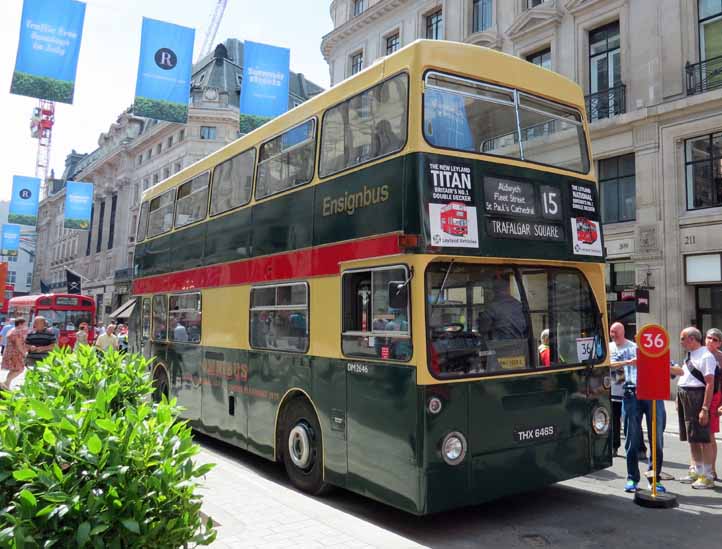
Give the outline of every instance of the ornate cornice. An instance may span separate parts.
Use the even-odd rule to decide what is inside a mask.
[[[555,0],[547,0],[547,1],[531,9],[525,10],[517,16],[505,33],[511,40],[515,41],[527,34],[533,32],[552,26],[560,25],[563,16],[562,12],[557,6]]]
[[[499,34],[496,29],[489,29],[484,31],[471,34],[465,38],[464,42],[475,45],[496,49],[501,49],[503,41],[503,36]]]
[[[577,16],[587,11],[604,4],[609,4],[609,0],[567,0],[564,2],[564,6],[567,12],[571,13],[572,15]]]
[[[327,34],[322,38],[321,51],[326,61],[329,62],[333,49],[350,36],[362,30],[383,16],[401,6],[410,2],[412,0],[382,0],[359,15],[352,17],[347,21]]]

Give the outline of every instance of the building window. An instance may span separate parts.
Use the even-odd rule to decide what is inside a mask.
[[[264,286],[251,289],[250,325],[250,343],[252,348],[280,350],[291,352],[307,352],[309,340],[309,332],[308,285],[304,283],[293,283],[274,286]]]
[[[551,50],[548,48],[543,50],[527,56],[526,60],[533,64],[534,64],[546,69],[551,70]]]
[[[602,217],[604,223],[612,223],[635,220],[636,214],[635,155],[629,154],[621,156],[599,161],[599,184],[601,195]]]
[[[96,253],[100,252],[102,247],[103,229],[105,209],[105,201],[100,202],[100,207],[98,223],[98,235],[96,245]]]
[[[143,179],[143,189],[144,191],[148,189],[150,185],[150,181],[147,177]]]
[[[170,175],[170,169],[169,167],[165,167],[164,169],[163,167],[163,179],[167,179]]]
[[[152,149],[148,149],[146,153],[146,160],[150,160],[150,159],[152,155]]]
[[[179,161],[174,164],[174,173],[176,173],[180,171],[182,166],[181,162]]]
[[[621,85],[621,67],[619,21],[617,21],[591,31],[589,35],[589,58],[590,94],[594,95],[594,101],[590,109],[590,118],[594,120],[623,112],[623,97],[613,91]]]
[[[91,207],[91,213],[88,233],[87,236],[86,248],[85,255],[89,257],[91,249],[92,231],[94,215],[94,203]]]
[[[367,0],[353,0],[353,17],[358,16],[362,14],[367,8]]]
[[[159,176],[158,173],[154,173],[156,174],[153,174],[153,184],[157,184],[159,180]]]
[[[700,60],[708,60],[717,57],[722,56],[722,0],[699,0],[698,4],[699,12],[699,38]]]
[[[625,328],[625,337],[629,338],[633,340],[637,330],[636,321],[636,301],[633,299],[625,299],[621,291],[634,289],[636,285],[636,267],[634,263],[628,262],[614,262],[605,264],[606,293],[615,294],[615,300],[607,300],[607,311],[610,325],[614,322],[621,322]]]
[[[426,30],[425,34],[425,38],[430,39],[442,39],[442,26],[443,22],[442,9],[438,9],[425,17],[425,26]]]
[[[696,291],[697,327],[701,330],[703,334],[709,329],[713,327],[718,327],[722,325],[722,285],[697,286]]]
[[[685,154],[687,205],[688,210],[722,206],[722,132],[718,133],[685,140]]]
[[[167,144],[166,148],[168,148],[172,147],[173,143],[173,137],[172,135],[167,138]]]
[[[532,9],[537,6],[542,4],[545,0],[526,0],[526,9],[528,10]]]
[[[11,270],[10,269],[7,273],[7,283],[10,284],[15,284],[16,280],[16,272]]]
[[[137,165],[141,165],[142,163],[143,157],[141,153],[137,158]]]
[[[200,138],[203,140],[211,140],[216,139],[216,127],[206,126],[201,126],[200,131]]]
[[[351,58],[351,75],[355,74],[361,71],[363,67],[363,52],[359,52],[352,55]]]
[[[18,260],[17,256],[8,256],[7,262],[13,262],[13,263],[18,261]]]
[[[32,272],[28,272],[27,274],[26,272],[26,286],[32,286]]]
[[[386,55],[390,55],[396,51],[400,48],[400,36],[398,32],[386,37]]]
[[[116,218],[117,200],[117,195],[113,195],[111,201],[111,209],[109,223],[109,230],[108,245],[107,247],[109,250],[113,248],[115,227],[114,228]]]
[[[162,143],[158,143],[156,146],[156,154],[160,154],[162,151]]]
[[[492,26],[492,0],[473,0],[473,9],[472,32],[481,32]]]
[[[185,134],[185,130],[183,129],[181,129],[179,133],[178,141],[181,142],[184,140]]]

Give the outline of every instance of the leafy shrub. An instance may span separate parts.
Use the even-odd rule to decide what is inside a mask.
[[[179,123],[186,123],[188,115],[188,106],[185,104],[141,97],[136,97],[133,108],[133,115]]]
[[[8,215],[8,223],[23,225],[36,226],[37,221],[37,217],[32,215],[12,213]]]
[[[241,134],[249,133],[254,130],[261,126],[273,118],[254,115],[241,114],[239,120],[239,130]]]
[[[15,70],[11,84],[11,93],[21,95],[45,99],[52,101],[67,103],[72,103],[74,94],[74,82],[59,80],[52,78],[39,76],[21,72]]]
[[[43,362],[28,370],[23,388],[0,397],[0,547],[139,547],[172,548],[191,543],[206,545],[216,536],[210,518],[204,526],[200,517],[201,499],[195,493],[197,478],[205,474],[211,466],[196,466],[191,459],[199,451],[185,422],[175,422],[178,410],[174,401],[154,405],[148,400],[153,387],[147,375],[148,361],[136,355],[126,356],[110,351],[100,360],[92,348],[84,346],[75,353],[57,349]]]

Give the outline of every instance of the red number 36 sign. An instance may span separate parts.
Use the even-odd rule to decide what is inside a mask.
[[[637,340],[638,350],[647,356],[653,358],[661,357],[669,348],[669,336],[666,330],[661,326],[657,324],[647,324],[640,329],[637,335]]]

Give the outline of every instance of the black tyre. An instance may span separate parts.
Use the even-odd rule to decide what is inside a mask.
[[[313,408],[305,398],[295,398],[285,407],[283,415],[283,429],[281,439],[284,466],[291,481],[297,488],[311,495],[320,495],[328,491],[328,486],[323,480],[323,448],[322,435],[318,419]]]
[[[166,399],[170,399],[170,386],[167,372],[165,368],[161,366],[155,368],[153,376],[153,388],[154,388],[152,396],[153,401],[157,403],[161,401],[163,396],[165,395]]]

